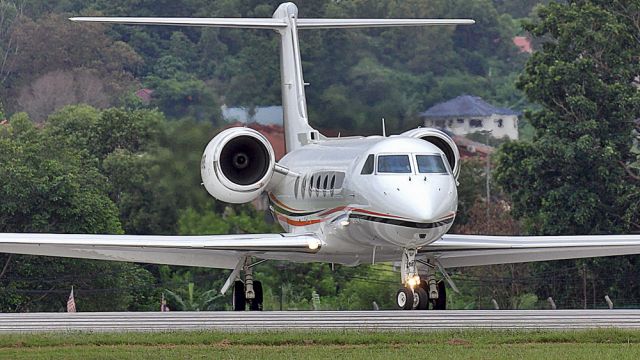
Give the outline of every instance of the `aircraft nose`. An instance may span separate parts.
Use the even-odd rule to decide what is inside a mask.
[[[442,199],[436,199],[434,196],[412,200],[413,204],[408,211],[408,217],[414,221],[423,223],[432,222],[442,217],[447,211],[442,208],[449,208],[441,204],[446,200]]]
[[[428,184],[419,190],[415,190],[410,193],[410,197],[407,200],[407,206],[406,211],[409,218],[416,222],[427,223],[434,222],[450,215],[455,209],[457,201],[457,194],[448,186],[441,184]]]
[[[457,193],[454,181],[444,176],[429,178],[425,176],[420,176],[419,178],[413,177],[402,182],[396,181],[393,183],[381,181],[378,193],[383,196],[375,198],[375,207],[381,209],[385,209],[385,212],[402,217],[412,222],[429,223],[437,221],[448,216],[457,209]]]

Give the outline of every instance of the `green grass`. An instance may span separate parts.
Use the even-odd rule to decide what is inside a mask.
[[[604,329],[584,331],[480,331],[400,332],[364,332],[346,331],[324,332],[278,332],[258,333],[192,332],[140,333],[69,333],[0,335],[0,359],[48,359],[53,358],[76,359],[119,359],[123,358],[184,359],[212,358],[239,359],[285,358],[296,359],[331,359],[341,358],[358,359],[421,358],[446,359],[588,359],[595,358],[640,359],[640,331]]]

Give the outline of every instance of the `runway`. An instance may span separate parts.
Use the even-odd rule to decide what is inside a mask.
[[[300,330],[411,330],[432,331],[453,329],[566,329],[615,328],[640,328],[640,310],[544,310],[524,311],[502,310],[494,311],[490,310],[468,311],[340,311],[232,312],[122,312],[100,313],[32,313],[0,314],[0,333],[85,331],[96,332],[112,332],[135,331],[151,332],[185,330],[256,331]]]

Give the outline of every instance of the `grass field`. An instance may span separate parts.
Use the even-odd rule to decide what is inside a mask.
[[[480,331],[404,332],[355,332],[351,331],[317,332],[226,333],[222,332],[114,333],[105,334],[97,333],[14,334],[0,336],[0,359],[155,359],[261,359],[265,358],[290,359],[334,359],[338,358],[363,359],[498,359],[640,359],[640,331],[605,329],[600,330],[556,332],[552,331]]]

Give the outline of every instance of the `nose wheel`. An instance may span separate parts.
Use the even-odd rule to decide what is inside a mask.
[[[403,310],[412,310],[414,303],[414,294],[411,288],[404,287],[399,289],[396,295],[396,302],[398,307]]]
[[[407,287],[403,287],[397,291],[396,296],[396,304],[400,310],[428,310],[429,306],[431,300],[428,298],[428,294],[423,288],[419,287],[412,289]]]
[[[426,277],[422,281],[418,274],[415,257],[417,253],[417,249],[404,249],[401,267],[401,276],[404,287],[398,290],[396,294],[396,304],[400,310],[427,310],[430,308],[436,310],[444,310],[446,307],[446,291],[444,281],[437,282],[435,276],[435,271],[433,266],[428,267]]]

